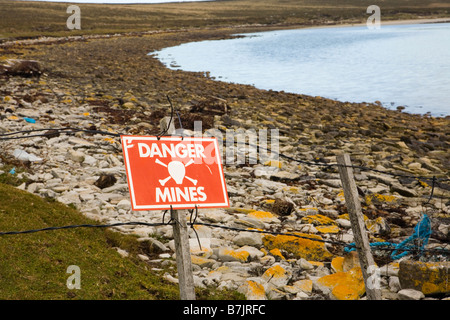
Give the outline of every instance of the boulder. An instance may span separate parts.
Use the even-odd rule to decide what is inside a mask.
[[[281,235],[274,236],[272,235],[267,235],[263,238],[263,242],[266,248],[270,250],[277,248],[291,254],[297,259],[302,258],[315,261],[323,261],[331,259],[332,255],[327,249],[322,241],[322,237],[315,235],[309,234],[295,233],[299,236]]]
[[[247,280],[238,288],[238,292],[244,294],[247,300],[267,300],[267,298],[265,294],[265,291],[263,286],[257,282],[251,280]]]
[[[280,264],[276,264],[271,267],[267,269],[264,273],[261,278],[266,282],[264,283],[269,283],[274,286],[278,288],[280,288],[284,286],[288,283],[292,276],[292,271]]]
[[[402,290],[403,289],[412,289],[417,290],[426,295],[437,294],[446,294],[450,293],[450,283],[449,279],[450,269],[450,262],[425,262],[404,260],[400,262],[398,275]]]
[[[313,286],[315,290],[319,291],[327,295],[334,300],[358,300],[365,292],[365,287],[361,269],[360,267],[356,267],[346,272],[337,272],[332,274],[326,275],[320,278],[313,282]]]
[[[37,77],[42,74],[43,70],[39,62],[34,60],[9,59],[3,67],[6,71],[3,73],[14,76],[29,77]]]
[[[261,234],[252,232],[241,232],[234,237],[233,241],[236,245],[241,246],[246,246],[244,245],[260,247],[263,243]]]
[[[294,204],[292,202],[277,198],[273,204],[272,208],[272,212],[279,215],[284,216],[290,215],[294,208]]]
[[[250,255],[247,251],[238,251],[228,247],[220,247],[218,251],[218,256],[219,260],[225,262],[229,261],[233,261],[246,262],[248,259]]]
[[[102,174],[94,184],[96,186],[102,189],[113,186],[117,181],[117,180],[114,175],[110,174]]]

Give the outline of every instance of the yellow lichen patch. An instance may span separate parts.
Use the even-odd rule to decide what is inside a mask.
[[[399,263],[399,278],[402,288],[412,288],[421,291],[424,295],[439,294],[446,294],[450,293],[450,262],[425,262],[404,260]]]
[[[325,225],[336,225],[336,222],[332,219],[326,216],[319,214],[315,215],[313,215],[304,217],[301,219],[303,223],[310,224],[312,224],[316,226]]]
[[[16,120],[20,119],[16,116],[11,116],[7,118],[10,120]]]
[[[356,300],[360,298],[365,292],[365,287],[361,269],[360,267],[356,267],[346,272],[338,272],[328,275],[322,277],[317,280],[318,284],[327,288],[330,289],[331,293],[336,299],[341,300]]]
[[[257,211],[255,209],[241,208],[234,208],[234,211],[244,213],[249,213]]]
[[[340,230],[338,226],[334,225],[331,225],[327,226],[316,226],[316,230],[321,233],[338,233]]]
[[[262,276],[263,279],[278,279],[286,276],[287,271],[282,266],[278,265],[274,265],[266,270]]]
[[[223,251],[222,255],[228,256],[238,261],[245,262],[248,260],[249,256],[250,255],[248,251],[243,250],[241,251],[237,251],[230,249],[225,248]]]
[[[368,205],[372,204],[372,203],[374,200],[378,202],[392,202],[396,200],[397,198],[396,196],[392,195],[373,194],[369,195],[366,195],[365,200],[366,204]]]
[[[262,200],[262,204],[267,204],[271,205],[274,204],[275,200],[273,199],[264,199],[266,200]]]
[[[381,217],[379,217],[371,221],[370,219],[365,220],[365,224],[369,232],[370,231],[372,233],[379,233],[379,230],[382,229],[386,229],[386,221]]]
[[[314,207],[310,207],[312,208],[299,208],[298,211],[306,211],[311,210],[318,211],[318,208]]]
[[[198,265],[203,268],[204,267],[210,267],[216,262],[215,260],[202,257],[194,255],[191,255],[191,260],[192,264],[194,264]]]
[[[108,142],[112,144],[117,143],[117,141],[112,138],[107,137],[103,139],[103,140]]]
[[[222,266],[218,267],[215,271],[222,273],[226,273],[231,271],[231,268],[227,266]]]
[[[291,186],[287,186],[282,189],[283,191],[297,194],[299,193],[301,189],[298,187]]]
[[[283,256],[281,252],[278,248],[275,248],[269,251],[271,255],[275,256],[273,257],[278,257],[283,260],[286,260],[284,256]]]
[[[276,217],[270,212],[264,211],[253,211],[249,213],[248,216],[259,220],[266,221],[270,221]]]
[[[306,293],[311,293],[313,288],[313,281],[308,279],[303,279],[305,280],[300,280],[295,282],[294,285],[296,287],[302,291]]]
[[[331,293],[336,299],[341,300],[358,300],[360,296],[359,293],[352,288],[347,285],[343,284],[340,284],[333,288]]]
[[[260,284],[256,282],[251,280],[246,280],[238,289],[238,291],[243,294],[244,294],[248,301],[249,300],[266,300],[265,292],[264,287]]]
[[[343,269],[344,257],[335,257],[331,262],[331,268],[336,272],[341,272],[345,271]]]
[[[345,214],[339,215],[338,217],[339,219],[343,219],[350,220],[349,214],[347,213]],[[364,222],[365,221],[369,218],[365,215],[363,215]]]
[[[419,182],[421,186],[425,188],[430,187],[428,184],[420,180],[417,181]]]
[[[277,160],[269,160],[265,162],[264,165],[274,167],[281,168],[282,166],[282,162]]]
[[[83,112],[83,116],[88,116],[91,114],[89,112],[85,112],[84,114]]]
[[[320,240],[324,240],[320,236],[316,235],[300,233],[295,233],[300,237],[284,235],[272,236],[274,235],[266,235],[263,239],[264,246],[270,250],[277,248],[292,254],[297,258],[303,258],[307,260],[320,261],[328,261],[333,255],[326,249],[325,244]]]

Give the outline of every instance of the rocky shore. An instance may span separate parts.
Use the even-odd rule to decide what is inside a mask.
[[[182,125],[186,134],[193,134],[194,121],[201,121],[204,135],[230,130],[247,134],[260,130],[279,129],[279,151],[294,159],[335,163],[337,153],[350,153],[353,164],[402,175],[449,178],[450,119],[404,113],[400,110],[386,110],[378,103],[352,103],[282,92],[258,90],[250,86],[223,83],[209,78],[207,74],[168,70],[148,53],[183,42],[230,37],[236,29],[211,29],[178,31],[35,43],[10,43],[0,48],[0,62],[5,66],[0,77],[0,134],[39,129],[50,134],[52,128],[69,127],[94,131],[51,135],[0,141],[1,154],[0,173],[18,175],[27,180],[18,188],[74,206],[89,218],[106,223],[137,221],[155,223],[162,221],[162,211],[132,211],[119,138],[93,132],[100,131],[125,134],[152,135],[159,133],[159,120],[171,113],[165,96],[170,96],[180,116],[175,122]],[[243,164],[225,163],[224,170],[231,207],[226,209],[200,210],[195,231],[191,230],[191,252],[196,286],[212,286],[239,290],[249,299],[365,299],[361,272],[354,252],[346,253],[343,247],[331,244],[333,240],[349,243],[354,241],[337,170],[299,163],[282,157],[251,162],[248,158]],[[450,185],[446,181],[432,186],[430,181],[357,170],[356,177],[370,242],[387,241],[397,244],[410,236],[425,212],[431,219],[432,233],[426,249],[450,249]],[[411,255],[393,261],[386,252],[373,252],[380,270],[383,299],[449,299],[448,280],[449,256],[426,253],[418,259]],[[121,232],[137,235],[147,249],[140,257],[158,270],[173,270],[164,274],[166,280],[176,282],[172,226],[158,227],[130,226],[115,228]],[[238,231],[212,227],[205,224],[282,233],[297,233],[329,242],[308,240],[291,236]],[[11,68],[19,62],[11,59],[33,60],[32,74]],[[1,170],[4,165],[15,165],[17,173]],[[224,153],[238,151],[236,146],[224,147]],[[259,31],[256,27],[238,31]]]

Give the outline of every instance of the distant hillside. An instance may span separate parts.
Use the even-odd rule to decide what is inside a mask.
[[[235,25],[248,25],[257,24],[286,26],[295,25],[332,24],[345,22],[357,23],[364,22],[369,16],[366,12],[367,6],[374,4],[370,1],[350,0],[337,1],[329,0],[239,0],[181,3],[119,5],[89,4],[76,4],[80,7],[81,15],[81,30],[68,30],[66,22],[70,15],[66,11],[69,4],[65,3],[55,3],[0,0],[0,39],[44,36],[63,36],[102,33],[117,33],[139,31],[174,29],[194,27],[215,27]],[[450,4],[428,0],[395,0],[393,1],[383,1],[376,3],[381,9],[381,17],[385,20],[400,19],[450,17]]]

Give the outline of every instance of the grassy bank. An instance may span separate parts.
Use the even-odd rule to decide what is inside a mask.
[[[179,299],[178,287],[162,279],[162,272],[177,272],[169,269],[159,272],[151,270],[152,266],[138,258],[137,254],[146,252],[138,243],[135,237],[123,235],[110,229],[98,228],[77,228],[16,235],[1,235],[0,256],[0,300],[57,300],[72,299],[95,300],[126,299],[132,300]],[[1,232],[26,230],[68,225],[95,224],[99,223],[88,219],[74,209],[54,201],[41,198],[19,190],[14,187],[0,183],[0,228]],[[222,291],[218,293],[204,289],[196,291],[199,299],[238,299],[239,295]],[[66,284],[71,274],[66,272],[70,264],[80,267],[80,279],[81,289],[69,289]],[[119,247],[131,253],[128,258],[121,257],[115,248]]]
[[[367,6],[374,4],[370,1],[350,0],[335,1],[331,0],[273,0],[269,1],[261,0],[235,0],[204,2],[155,4],[113,5],[89,4],[78,4],[81,11],[81,30],[67,30],[66,22],[70,14],[66,13],[68,3],[54,3],[0,0],[0,39],[46,36],[62,36],[86,34],[98,34],[170,29],[216,27],[263,24],[271,26],[310,25],[316,25],[346,23],[362,23],[370,16],[366,13]],[[395,0],[378,3],[381,9],[382,19],[386,20],[450,17],[450,4],[431,0]]]

